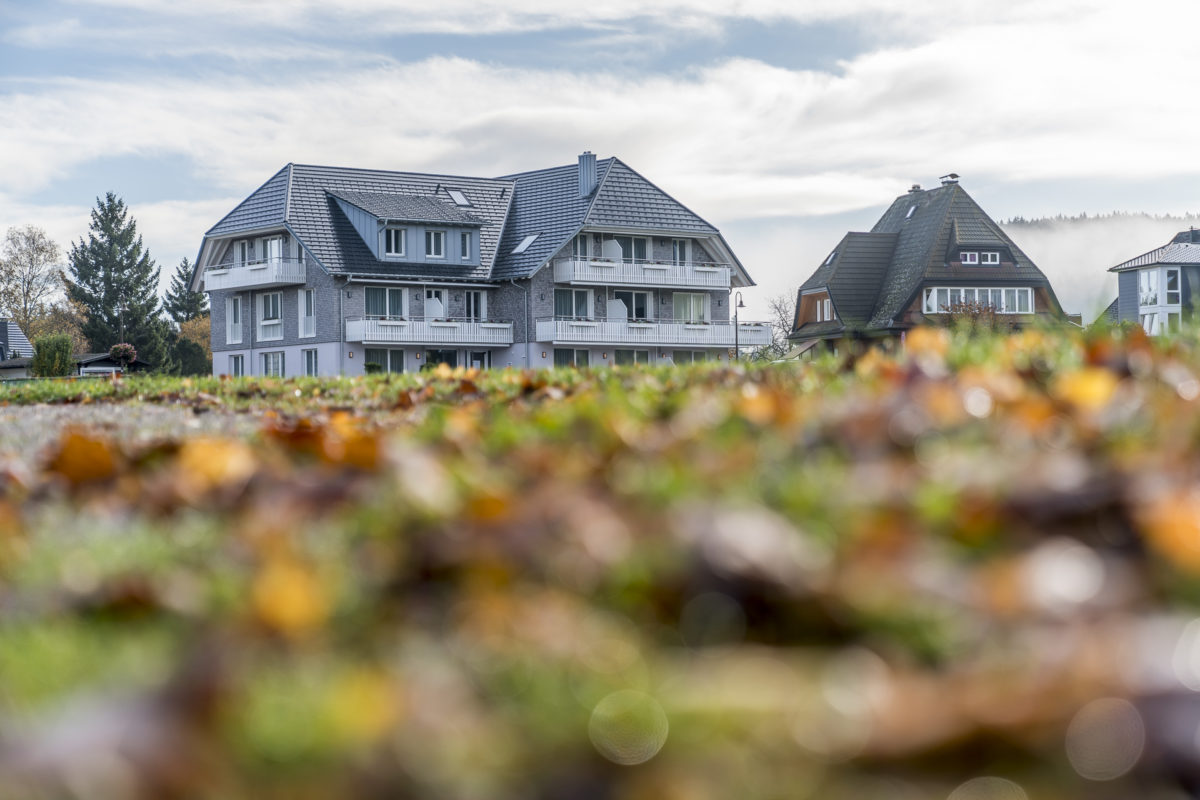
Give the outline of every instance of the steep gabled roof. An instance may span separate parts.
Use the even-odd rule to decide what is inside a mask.
[[[482,226],[486,224],[485,220],[429,195],[423,196],[384,192],[342,191],[328,190],[328,193],[380,219],[419,223]]]
[[[14,351],[31,356],[33,352],[32,344],[16,322],[10,319],[0,319],[0,335],[3,339],[4,351],[6,355],[10,354]]]
[[[930,190],[910,192],[897,198],[872,229],[876,233],[895,233],[898,237],[895,252],[884,278],[869,327],[882,330],[891,328],[925,281],[951,281],[982,285],[1020,284],[1046,289],[1056,307],[1058,303],[1048,279],[967,193],[958,183],[949,183]],[[949,257],[954,248],[963,244],[970,246],[990,246],[1006,249],[1013,260],[1000,267],[950,267]]]
[[[253,192],[215,225],[206,232],[206,236],[217,236],[240,232],[256,230],[282,224],[286,220],[289,182],[291,167],[290,163],[279,171]]]
[[[564,166],[505,176],[502,180],[514,181],[515,187],[514,200],[493,272],[492,277],[502,280],[525,277],[533,272],[565,245],[583,226],[597,191],[585,197],[579,196],[578,165]],[[598,181],[602,183],[615,159],[597,160]],[[520,254],[512,252],[525,238],[534,235],[539,237]]]
[[[801,287],[801,293],[819,287],[827,287],[840,323],[851,329],[885,331],[901,325],[899,318],[926,282],[939,281],[969,285],[1026,285],[1046,289],[1056,307],[1057,301],[1048,280],[1026,255],[956,182],[928,190],[915,189],[895,199],[868,233],[850,233]],[[951,267],[951,256],[960,247],[994,248],[1003,252],[1001,266]],[[793,333],[800,338],[825,332],[826,323],[807,323]]]
[[[1200,231],[1191,230],[1178,233],[1167,244],[1110,268],[1110,272],[1118,272],[1153,265],[1200,264]]]
[[[706,235],[716,235],[718,230],[618,159],[613,158],[609,167],[599,183],[595,199],[584,222],[587,226],[632,229],[686,231]]]

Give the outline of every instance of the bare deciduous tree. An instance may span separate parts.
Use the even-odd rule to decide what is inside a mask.
[[[0,308],[24,330],[28,333],[38,320],[47,314],[49,304],[55,293],[62,289],[61,251],[42,229],[32,225],[8,228],[3,244],[0,248]]]
[[[775,295],[768,300],[769,321],[771,328],[771,343],[755,350],[749,357],[753,360],[772,360],[780,358],[787,353],[790,348],[790,344],[787,338],[793,329],[795,306],[795,293],[791,295],[785,294]]]

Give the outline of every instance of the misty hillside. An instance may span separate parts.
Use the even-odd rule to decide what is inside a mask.
[[[1137,212],[1115,212],[1110,214],[1048,217],[1031,219],[1016,217],[1001,222],[1001,226],[1017,244],[1049,277],[1064,308],[1070,312],[1082,312],[1086,321],[1090,321],[1116,297],[1116,278],[1107,268],[1165,244],[1175,233],[1193,226],[1200,227],[1200,215],[1155,215]]]

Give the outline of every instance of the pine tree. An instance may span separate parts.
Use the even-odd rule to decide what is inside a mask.
[[[163,305],[164,309],[170,318],[178,325],[208,313],[207,296],[202,292],[195,292],[190,289],[191,276],[193,268],[186,256],[176,268]]]
[[[66,283],[68,297],[82,307],[87,317],[81,329],[91,352],[106,353],[112,345],[123,341],[134,345],[141,359],[155,366],[161,365],[166,355],[166,334],[168,327],[160,315],[158,292],[160,271],[146,250],[123,201],[110,191],[92,212],[88,237],[72,246]]]

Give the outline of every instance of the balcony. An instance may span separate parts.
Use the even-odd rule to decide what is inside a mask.
[[[297,259],[271,258],[257,261],[238,262],[227,266],[211,266],[204,271],[205,291],[233,290],[251,288],[267,288],[306,283],[305,261]]]
[[[554,280],[559,283],[614,286],[619,285],[690,289],[729,289],[731,284],[731,268],[728,264],[622,260],[599,258],[568,258],[556,261],[554,265]]]
[[[441,345],[445,344],[484,347],[503,347],[513,344],[513,326],[511,321],[434,318],[392,317],[351,317],[346,320],[346,341],[372,345],[383,344]]]
[[[621,320],[617,321],[578,319],[543,318],[537,321],[537,341],[558,344],[590,344],[615,346],[644,345],[693,347],[733,347],[735,343],[735,324],[727,322],[696,322],[673,320]],[[763,346],[771,343],[771,330],[768,322],[744,322],[737,326],[736,339],[740,346]]]

